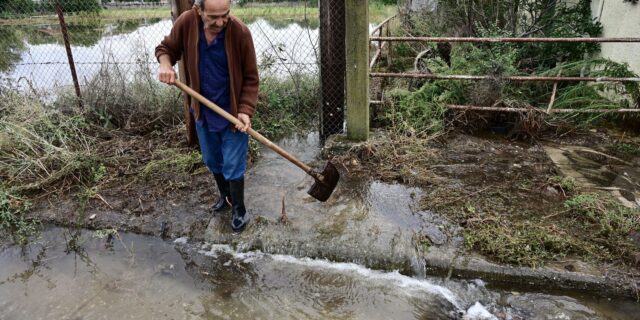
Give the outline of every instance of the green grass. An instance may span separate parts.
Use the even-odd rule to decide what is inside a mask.
[[[464,230],[465,246],[470,249],[475,249],[499,261],[519,265],[524,265],[532,267],[540,267],[550,260],[560,258],[577,250],[576,244],[569,241],[552,226],[548,225],[542,225],[530,222],[500,223],[496,221],[491,221]]]
[[[548,179],[550,184],[560,187],[564,192],[572,192],[576,190],[578,186],[576,181],[574,177],[566,176],[568,177],[562,176],[554,176]]]
[[[496,213],[488,214],[481,223],[466,226],[464,232],[466,248],[477,250],[501,262],[535,267],[543,265],[547,262],[569,255],[578,256],[586,260],[610,262],[615,261],[622,261],[630,264],[634,263],[633,256],[637,249],[629,238],[630,233],[640,229],[640,209],[626,208],[608,194],[602,193],[583,193],[564,201],[564,211],[561,207],[554,213],[548,215],[548,219],[532,213],[527,220],[508,219]]]
[[[69,14],[65,16],[65,21],[70,24],[78,24],[91,21],[100,20],[106,21],[139,19],[144,18],[148,19],[155,18],[170,18],[171,11],[169,7],[160,7],[158,8],[152,8],[110,9],[102,10],[99,14],[89,13]],[[230,13],[242,19],[250,19],[259,17],[266,18],[292,20],[301,20],[305,18],[318,21],[319,11],[317,7],[291,6],[274,6],[248,7],[233,6]],[[46,24],[58,24],[57,16],[53,13],[42,15],[35,15],[31,17],[9,18],[0,21],[0,25],[23,25]],[[398,7],[373,3],[369,5],[370,19],[372,23],[379,22],[394,14]]]
[[[173,148],[158,150],[153,153],[154,159],[148,162],[141,171],[141,176],[146,179],[161,179],[159,175],[171,174],[186,175],[193,171],[196,166],[202,162],[202,157],[198,151],[192,151],[185,153],[181,150]]]
[[[317,117],[317,103],[319,86],[318,79],[313,75],[294,74],[293,77],[289,77],[284,80],[271,77],[266,77],[261,80],[260,94],[256,113],[253,119],[253,128],[272,140],[276,140],[292,132],[303,132],[311,128],[316,125]]]
[[[616,143],[611,146],[612,149],[623,154],[631,156],[640,156],[640,145],[636,144],[624,143]]]

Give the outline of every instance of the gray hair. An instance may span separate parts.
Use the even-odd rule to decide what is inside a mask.
[[[195,0],[194,3],[194,5],[198,6],[199,8],[204,9],[203,4],[205,0]],[[228,0],[231,6],[232,3],[232,0]]]

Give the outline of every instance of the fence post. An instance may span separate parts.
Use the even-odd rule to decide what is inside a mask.
[[[197,137],[195,134],[195,129],[191,129],[195,127],[195,121],[189,110],[189,97],[183,93],[183,110],[184,116],[187,132],[187,144],[190,146],[195,146],[199,143],[197,141]],[[171,8],[172,21],[174,21],[184,12],[192,8],[193,4],[193,0],[170,0]],[[189,83],[186,78],[184,70],[184,64],[182,60],[178,60],[178,75],[180,80],[185,83]],[[195,47],[194,50],[198,50]]]
[[[342,132],[344,123],[345,89],[345,21],[344,17],[345,11],[345,7],[344,0],[323,0],[319,2],[320,18],[320,91],[321,89],[320,102],[321,106],[320,111],[320,136],[321,140],[326,139],[329,135]]]
[[[78,104],[80,108],[83,108],[82,98],[77,75],[75,67],[75,64],[70,44],[68,32],[64,18],[63,10],[59,0],[56,0],[55,4],[55,8],[60,24],[68,60],[76,94],[78,98]]]
[[[346,0],[346,48],[347,116],[347,137],[352,140],[361,141],[368,140],[369,130],[369,44],[368,1],[364,0]]]

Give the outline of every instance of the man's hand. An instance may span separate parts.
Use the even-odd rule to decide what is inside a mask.
[[[240,130],[242,132],[246,132],[251,126],[251,121],[250,117],[246,114],[242,113],[239,113],[238,115],[238,119],[245,125],[236,125],[236,129]]]
[[[159,80],[164,83],[172,85],[175,84],[176,74],[171,64],[169,57],[166,54],[159,57],[160,66],[159,73]]]
[[[175,83],[176,75],[176,74],[173,68],[169,66],[161,66],[159,72],[159,80],[164,83],[172,85]]]

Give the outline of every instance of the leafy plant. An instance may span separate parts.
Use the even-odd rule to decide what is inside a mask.
[[[453,98],[450,91],[446,90],[449,83],[442,81],[437,81],[424,86],[415,92],[399,89],[389,92],[388,97],[391,105],[382,116],[382,119],[390,125],[393,131],[404,136],[425,137],[444,130],[444,116],[446,109],[445,103],[452,102]]]
[[[576,190],[577,188],[577,184],[576,179],[570,176],[554,176],[550,178],[549,177],[549,182],[560,187],[563,191],[564,192],[571,192]]]
[[[15,243],[22,245],[28,244],[30,238],[37,233],[39,222],[38,220],[26,218],[25,215],[28,211],[30,207],[30,203],[24,199],[16,195],[10,193],[4,190],[0,189],[0,235],[10,238]]]

